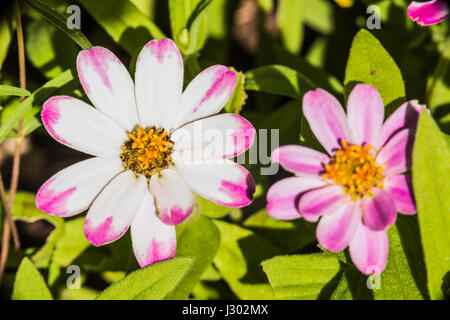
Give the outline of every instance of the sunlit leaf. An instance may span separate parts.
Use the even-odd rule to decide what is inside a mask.
[[[17,271],[14,284],[14,287],[11,299],[14,300],[53,300],[52,296],[42,276],[39,272],[34,264],[26,257],[24,257]]]

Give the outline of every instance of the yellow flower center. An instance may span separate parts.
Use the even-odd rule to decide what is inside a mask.
[[[173,142],[171,141],[167,131],[161,128],[151,128],[147,131],[142,127],[140,127],[128,135],[129,138],[122,147],[122,152],[120,157],[126,169],[130,170],[138,174],[142,174],[148,178],[164,169],[168,168],[172,164],[171,157],[173,146]]]
[[[349,145],[346,141],[342,141],[342,149],[338,150],[335,155],[331,159],[330,163],[325,166],[326,172],[321,176],[325,179],[329,179],[343,187],[345,192],[351,196],[352,200],[356,200],[367,195],[372,197],[372,189],[375,187],[383,188],[384,177],[382,166],[377,163],[375,158],[376,154],[371,145],[367,144],[361,146],[355,145]]]

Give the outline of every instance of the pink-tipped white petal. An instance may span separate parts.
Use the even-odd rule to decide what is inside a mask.
[[[176,249],[176,234],[174,226],[169,226],[163,223],[156,215],[156,211],[152,195],[148,192],[146,192],[139,209],[131,225],[131,234],[133,246],[133,250],[137,260],[141,268],[144,268],[154,263],[172,258],[174,257]]]
[[[439,23],[443,21],[447,18],[449,14],[449,10],[448,5],[445,0],[433,0],[429,1],[423,2],[418,2],[414,1],[410,4],[407,10],[408,17],[420,25],[425,26],[433,25]]]
[[[163,127],[168,131],[173,128],[174,122],[179,114],[179,108],[183,86],[183,75],[184,69],[182,57],[177,47],[173,41],[169,39],[162,39],[161,41],[153,40],[146,44],[139,55],[136,66],[136,99],[141,123],[144,127],[151,126],[158,126]]]
[[[344,249],[348,246],[356,231],[360,220],[360,211],[358,202],[352,202],[341,206],[332,214],[323,216],[319,222],[316,231],[316,235],[319,243],[325,248],[333,252],[338,252]]]
[[[385,268],[387,261],[389,242],[386,230],[380,231],[374,231],[366,227],[360,222],[358,225],[356,232],[351,241],[349,247],[350,254],[353,262],[360,271],[365,274],[380,274]]]
[[[223,206],[237,208],[249,205],[252,201],[255,188],[255,183],[250,173],[243,167],[229,160],[224,159],[213,163],[190,163],[176,162],[175,169],[183,176],[194,192],[207,199],[215,203]]]
[[[131,131],[138,122],[138,117],[135,99],[134,83],[127,69],[117,57],[109,50],[102,47],[95,46],[90,49],[81,51],[78,55],[77,60],[77,68],[80,81],[88,97],[95,107],[109,116],[122,126],[126,131]]]
[[[386,178],[384,183],[384,187],[387,193],[391,196],[395,203],[396,211],[405,214],[411,215],[416,214],[417,210],[416,208],[413,189],[411,176],[401,175],[391,176]]]
[[[412,148],[413,140],[413,136],[409,129],[404,129],[393,136],[386,145],[383,146],[376,159],[376,161],[384,166],[383,174],[389,176],[401,174],[409,169],[411,165]]]
[[[378,188],[373,188],[373,197],[368,197],[363,199],[362,204],[363,221],[364,225],[372,230],[379,231],[384,230],[390,226],[394,223],[396,219],[397,213],[394,201],[388,192]]]
[[[331,156],[335,153],[335,151],[341,148],[340,142],[344,140],[351,141],[351,131],[344,110],[338,100],[331,94],[321,89],[307,92],[303,98],[303,112],[313,132],[318,140]]]
[[[53,176],[42,185],[36,195],[36,205],[38,209],[43,211],[47,214],[62,217],[69,217],[80,213],[86,210],[105,185],[124,169],[120,159],[112,159],[92,158],[77,163],[60,171]]]
[[[267,211],[270,216],[276,219],[285,220],[294,220],[302,217],[297,208],[298,202],[302,194],[312,189],[319,188],[325,185],[325,181],[309,177],[290,177],[281,180],[272,185],[268,191],[267,196]]]
[[[117,157],[121,152],[121,145],[128,139],[124,130],[114,121],[104,114],[80,100],[66,96],[56,96],[47,100],[44,104],[41,116],[44,126],[52,137],[59,142],[76,150],[97,156],[108,157]]]
[[[180,114],[174,126],[177,127],[195,120],[217,114],[224,107],[231,97],[233,93],[236,84],[237,78],[236,74],[223,65],[216,65],[203,70],[188,86],[182,96],[180,108]]]
[[[283,168],[297,175],[306,175],[317,176],[324,172],[324,165],[330,161],[329,156],[325,154],[312,149],[297,145],[288,145],[277,148],[273,151],[271,157],[272,162],[279,162]]]
[[[156,200],[159,213],[159,218],[166,224],[175,226],[181,223],[192,213],[194,206],[194,199],[192,191],[185,181],[183,177],[173,169],[167,169],[162,171],[157,175],[153,176],[150,181],[150,190]]]
[[[329,185],[305,193],[300,199],[298,204],[298,208],[301,214],[307,221],[314,222],[318,221],[319,217],[326,214],[331,214],[337,210],[337,208],[349,201],[345,195],[342,187],[338,185]]]
[[[143,200],[144,194],[148,191],[146,178],[141,175],[137,177],[130,171],[125,171],[113,179],[103,190],[94,201],[88,212],[84,225],[84,232],[88,241],[95,246],[99,246],[113,242],[121,237],[128,229],[136,214]]]
[[[173,159],[184,159],[184,161],[193,161],[231,158],[240,155],[253,145],[255,134],[255,130],[251,123],[240,115],[227,113],[218,115],[195,121],[179,129],[172,134],[171,138],[174,143]]]
[[[347,115],[353,138],[353,143],[357,145],[361,145],[364,143],[369,143],[371,144],[378,139],[384,118],[384,103],[378,91],[372,86],[364,84],[357,84],[352,91],[348,99],[347,108]]]
[[[376,148],[381,147],[387,143],[395,134],[404,129],[409,129],[411,133],[415,132],[420,114],[423,110],[427,110],[425,105],[421,105],[415,100],[409,101],[401,105],[385,122],[382,127],[379,138],[378,138],[376,143],[372,144]]]

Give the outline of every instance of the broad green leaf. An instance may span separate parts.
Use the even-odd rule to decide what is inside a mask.
[[[304,29],[303,28],[303,23],[307,0],[279,0],[277,16],[278,25],[283,43],[288,51],[294,54],[298,54],[302,46]]]
[[[305,8],[304,18],[304,22],[306,25],[319,32],[326,35],[331,33],[335,27],[333,12],[333,4],[326,0],[312,0],[306,1]]]
[[[415,275],[423,278],[425,270],[420,250],[420,241],[418,237],[419,230],[413,222],[414,217],[401,217],[399,216],[395,225],[389,228],[388,232],[389,240],[389,250],[387,264],[385,269],[380,276],[380,288],[374,290],[374,297],[378,300],[420,300],[424,298],[414,277],[412,269],[422,265],[423,269]]]
[[[39,267],[47,267],[50,261],[54,249],[57,242],[61,239],[64,234],[65,230],[64,220],[61,218],[48,215],[42,212],[36,208],[35,199],[35,194],[24,192],[18,192],[15,196],[14,205],[12,211],[13,219],[31,223],[41,220],[45,220],[52,224],[55,228],[48,236],[44,245],[33,254],[32,259],[35,264]]]
[[[337,258],[326,254],[321,253],[319,254],[296,255],[290,256],[279,256],[262,262],[263,268],[272,286],[276,297],[284,299],[288,298],[299,299],[317,299],[325,287],[331,280],[337,276],[340,270],[340,264]]]
[[[228,284],[233,292],[241,299],[273,299],[273,295],[272,290],[260,266],[260,261],[281,253],[272,243],[247,229],[221,221],[214,221],[220,232],[221,236],[221,241],[218,253],[214,259],[214,263],[223,278]]]
[[[136,7],[148,17],[153,20],[155,12],[155,0],[130,0]]]
[[[15,112],[11,114],[11,116],[4,120],[0,128],[0,143],[4,141],[13,128],[18,124],[19,120],[25,116],[32,108],[34,106],[41,106],[45,101],[53,92],[67,84],[74,79],[73,75],[71,70],[66,70],[57,77],[49,81],[41,87],[35,91],[26,99],[15,108]]]
[[[68,16],[62,14],[53,8],[42,2],[38,0],[22,0],[25,4],[38,12],[43,16],[49,21],[65,33],[83,49],[89,49],[93,46],[86,37],[80,30],[76,29],[69,29],[67,26],[67,20]]]
[[[427,105],[430,109],[434,110],[436,108],[450,103],[450,85],[448,80],[450,79],[450,37],[446,42],[442,56],[437,64],[436,69],[429,87],[427,91],[427,98],[428,100]]]
[[[82,287],[78,289],[73,289],[63,288],[60,294],[60,299],[63,300],[93,300],[99,295],[98,291],[87,287]]]
[[[301,249],[315,241],[315,237],[314,224],[309,223],[302,219],[291,221],[284,221],[272,218],[267,214],[267,210],[263,209],[252,215],[244,222],[244,226],[249,229],[269,240],[280,248],[283,253],[293,253]]]
[[[307,78],[293,69],[279,65],[272,65],[261,67],[248,71],[245,75],[245,90],[261,91],[269,93],[287,96],[296,99],[301,99],[306,92],[315,88],[315,85]]]
[[[118,300],[141,299],[146,299],[150,300],[162,299],[174,290],[192,266],[193,262],[192,258],[182,257],[184,258],[177,258],[157,263],[140,270],[131,273],[123,279],[113,284],[104,290],[97,298],[100,300]]]
[[[210,220],[198,214],[193,220],[186,222],[177,228],[177,246],[176,257],[190,257],[194,259],[192,266],[174,290],[166,299],[177,299],[182,300],[187,298],[200,278],[207,268],[212,263],[213,259],[216,254],[219,247],[220,239],[219,231],[215,225]]]
[[[400,71],[395,62],[379,41],[370,33],[364,29],[358,32],[353,41],[346,69],[345,82],[346,96],[348,96],[356,83],[365,83],[374,86],[380,94],[387,109],[385,113],[389,114],[404,101],[406,96],[404,82]]]
[[[198,210],[201,214],[211,218],[218,219],[223,217],[230,213],[232,209],[228,207],[221,206],[210,201],[200,196],[196,195],[195,194],[196,201],[196,205]]]
[[[431,299],[443,299],[442,287],[443,279],[450,273],[450,187],[449,183],[450,177],[450,149],[441,132],[436,124],[427,112],[422,112],[420,117],[413,154],[413,182],[417,206],[420,230],[428,279],[428,288]]]
[[[0,14],[0,36],[1,34],[0,41],[0,71],[4,61],[7,55],[10,44],[14,33],[15,25],[13,17],[12,6],[8,6],[5,8],[3,8]]]
[[[108,0],[77,0],[107,33],[116,42],[132,56],[136,57],[144,45],[153,38],[158,40],[165,37],[158,27],[128,0],[116,0],[112,1]]]
[[[324,299],[337,300],[373,300],[373,291],[368,288],[368,277],[363,274],[358,270],[352,266],[350,267],[346,267],[339,273],[338,279],[334,279],[328,284],[333,286],[327,290],[323,290],[325,291],[323,297]]]
[[[24,257],[17,271],[15,279],[11,300],[53,300],[52,296],[42,276],[39,272],[35,265],[26,257]]]
[[[224,110],[229,113],[234,113],[239,114],[243,107],[247,98],[247,94],[246,94],[244,86],[245,80],[245,75],[241,72],[236,71],[234,68],[231,68],[231,72],[232,70],[237,76],[237,82],[232,96],[226,105],[225,104]]]
[[[0,95],[15,96],[29,96],[31,93],[27,90],[21,88],[5,85],[0,85]]]

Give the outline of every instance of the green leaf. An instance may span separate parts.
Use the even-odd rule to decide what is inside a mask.
[[[414,277],[412,269],[422,265],[423,269],[415,276],[424,277],[425,270],[420,250],[420,241],[417,236],[419,232],[417,225],[413,224],[414,217],[401,217],[399,216],[395,225],[389,228],[388,232],[389,240],[389,250],[387,264],[385,269],[380,276],[380,288],[374,290],[374,297],[378,300],[420,300],[424,298]]]
[[[53,300],[52,296],[42,276],[39,272],[34,264],[26,257],[24,257],[17,271],[15,279],[11,300]]]
[[[340,268],[340,264],[337,258],[329,255],[320,253],[316,254],[285,256],[276,257],[262,262],[263,269],[267,276],[277,298],[312,299],[317,299],[322,291],[329,282],[338,275]]]
[[[345,89],[347,98],[353,88],[358,83],[365,83],[374,86],[380,94],[387,109],[385,114],[389,114],[404,101],[406,96],[403,78],[399,69],[395,62],[381,44],[372,34],[365,30],[362,30],[358,32],[353,41],[346,69],[345,82]]]
[[[244,85],[245,81],[245,75],[241,72],[236,71],[234,68],[231,68],[231,72],[232,70],[237,76],[237,82],[232,96],[224,108],[226,112],[239,114],[241,112],[242,108],[243,107],[248,96],[247,95],[245,91]]]
[[[232,209],[228,207],[221,206],[210,201],[200,196],[196,195],[195,194],[196,202],[196,203],[198,210],[201,214],[214,219],[218,219],[223,217],[230,213]]]
[[[193,258],[193,265],[180,282],[177,287],[166,299],[174,299],[183,300],[187,298],[209,265],[210,266],[219,247],[220,239],[220,234],[218,229],[210,220],[205,217],[198,215],[194,220],[186,222],[177,228],[177,246],[176,257],[189,257]]]
[[[307,78],[293,69],[279,65],[271,65],[269,66],[260,67],[249,71],[245,74],[245,89],[248,90],[261,91],[274,94],[287,96],[296,99],[301,99],[307,91],[315,89],[315,85]]]
[[[14,207],[13,205],[12,213],[13,219],[31,223],[41,220],[45,220],[54,226],[54,230],[48,236],[44,245],[33,254],[32,259],[35,264],[39,267],[47,267],[49,263],[56,244],[64,234],[65,230],[64,220],[61,218],[48,215],[42,212],[36,208],[35,199],[35,194],[24,192],[18,192],[15,196]]]
[[[32,108],[34,106],[41,106],[44,102],[53,92],[72,81],[74,78],[71,70],[66,70],[57,77],[51,80],[35,91],[30,96],[17,106],[11,116],[4,120],[0,128],[0,143],[4,141],[13,128],[18,124],[19,120],[25,116]]]
[[[116,42],[129,53],[132,57],[136,57],[144,45],[153,38],[158,40],[164,38],[165,36],[154,23],[150,20],[128,0],[98,0],[94,1],[90,0],[77,0],[107,33]]]
[[[176,258],[151,265],[145,268],[131,273],[123,279],[114,283],[103,291],[97,298],[100,300],[113,300],[146,299],[151,300],[162,299],[172,292],[184,277],[192,266],[193,262],[192,258],[182,257],[184,258]]]
[[[300,219],[292,221],[284,221],[272,218],[267,214],[267,210],[263,209],[252,215],[244,222],[244,226],[249,229],[269,240],[280,248],[285,253],[293,253],[301,249],[315,241],[315,236],[314,225],[305,221],[304,219]]]
[[[0,42],[0,71],[4,61],[8,53],[8,50],[14,33],[15,25],[13,17],[14,17],[12,10],[12,6],[6,6],[6,8],[2,8],[2,11],[0,15],[0,35],[1,33]]]
[[[89,49],[93,46],[86,37],[80,30],[76,29],[69,29],[67,26],[67,20],[68,16],[60,13],[58,11],[44,3],[38,0],[22,0],[25,4],[35,10],[43,16],[49,21],[65,33],[83,49]]]
[[[29,96],[31,93],[28,91],[24,89],[6,85],[0,85],[0,95],[15,96]]]
[[[239,226],[216,220],[214,222],[219,229],[221,236],[221,241],[218,253],[214,259],[214,263],[223,278],[228,284],[233,292],[241,299],[273,299],[273,295],[272,290],[260,266],[260,261],[281,253],[272,243],[249,230],[239,227]]]
[[[272,12],[274,6],[273,1],[274,0],[258,0],[258,3],[261,8],[267,13],[268,13]]]
[[[303,40],[303,35],[304,31],[303,26],[304,15],[307,1],[305,0],[279,0],[277,15],[277,19],[280,32],[282,40],[286,49],[290,52],[294,54],[298,54],[301,48]]]
[[[450,269],[450,189],[449,183],[450,175],[450,149],[441,132],[436,124],[427,112],[422,112],[420,117],[413,154],[413,182],[417,206],[420,230],[428,279],[428,288],[431,299],[443,299],[442,285],[444,277],[448,276]]]
[[[330,34],[334,29],[334,19],[333,4],[326,0],[314,0],[312,1],[306,1],[305,12],[304,17],[304,21],[306,25],[319,32],[326,35]]]
[[[428,100],[427,105],[431,110],[437,109],[436,108],[450,103],[450,85],[448,81],[450,77],[450,37],[445,44],[444,50],[440,59],[437,65],[434,73],[433,78],[427,91],[427,96]]]

